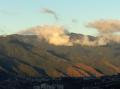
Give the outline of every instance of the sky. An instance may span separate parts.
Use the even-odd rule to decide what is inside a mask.
[[[51,25],[56,24],[54,25],[59,25],[59,24],[64,26],[71,32],[73,32],[80,33],[88,35],[96,35],[96,33],[97,33],[95,29],[91,29],[86,27],[87,23],[89,23],[89,22],[101,19],[114,19],[119,20],[120,18],[120,0],[0,0],[0,34],[10,34],[18,32],[22,30],[28,29],[28,28],[40,25],[44,25],[46,24]],[[50,10],[48,11],[50,12],[45,12],[44,9]],[[58,18],[58,20],[55,19],[55,14]]]

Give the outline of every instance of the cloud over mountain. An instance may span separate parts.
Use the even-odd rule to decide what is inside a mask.
[[[55,45],[68,45],[69,46],[73,44],[70,42],[69,36],[68,36],[66,31],[65,31],[63,27],[59,26],[51,26],[45,25],[43,26],[38,26],[30,29],[22,32],[21,34],[28,35],[37,35],[39,39],[43,39],[47,41],[49,43]]]
[[[100,21],[96,21],[88,23],[87,27],[95,28],[99,33],[98,39],[98,43],[97,41],[98,45],[104,44],[105,45],[112,41],[115,42],[120,43],[120,36],[115,34],[116,32],[120,32],[120,21],[118,20],[98,20]]]
[[[79,35],[76,33],[75,32],[76,36],[75,34],[76,37],[72,38],[72,36],[70,32],[66,31],[64,27],[63,26],[53,25],[49,25],[37,26],[21,32],[21,33],[18,34],[31,35],[37,35],[39,39],[43,39],[50,44],[56,45],[59,46],[57,45],[73,46],[74,44],[90,46],[103,46],[108,44],[112,42],[120,43],[120,35],[116,35],[115,32],[120,32],[120,21],[112,20],[100,20],[98,21],[93,22],[89,23],[88,23],[87,27],[91,27],[96,29],[97,31],[98,29],[99,35],[96,37],[91,37],[95,39],[90,40],[92,39],[91,38],[90,36],[86,35],[84,35],[77,37]]]

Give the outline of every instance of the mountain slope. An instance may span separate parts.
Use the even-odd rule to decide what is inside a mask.
[[[13,75],[19,76],[36,77],[60,77],[64,76],[69,77],[78,77],[83,76],[81,77],[88,76],[95,76],[110,75],[118,73],[120,73],[120,65],[119,67],[120,62],[120,60],[119,62],[120,57],[118,54],[120,53],[120,49],[119,51],[120,46],[116,44],[110,46],[100,47],[93,47],[76,45],[72,46],[59,46],[51,45],[45,42],[46,41],[41,41],[37,40],[35,36],[30,37],[32,36],[13,35],[9,35],[11,36],[4,37],[0,37],[0,68],[4,70]],[[31,42],[31,40],[33,40],[36,42]],[[26,39],[27,41],[24,40]]]

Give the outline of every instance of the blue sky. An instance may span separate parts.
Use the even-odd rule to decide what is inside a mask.
[[[120,0],[0,0],[0,30],[1,34],[9,34],[32,27],[39,25],[48,24],[60,24],[64,25],[69,28],[69,31],[72,32],[77,32],[85,34],[95,35],[96,33],[97,32],[93,29],[90,29],[85,26],[87,23],[93,21],[101,19],[115,19],[119,20],[120,18]],[[43,13],[40,11],[44,8],[47,8],[54,11],[58,16],[60,21],[56,22],[53,16],[48,14]],[[77,23],[72,23],[72,19],[76,19],[77,21]]]

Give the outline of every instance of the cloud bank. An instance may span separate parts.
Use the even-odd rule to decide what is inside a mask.
[[[118,20],[100,20],[96,21],[88,23],[87,27],[95,28],[99,33],[98,39],[97,39],[95,43],[98,43],[95,45],[106,45],[110,42],[113,41],[111,42],[115,42],[120,43],[120,35],[117,35],[114,33],[119,32],[120,32],[120,21]]]
[[[67,34],[67,33],[64,29],[64,28],[60,26],[55,26],[45,25],[43,26],[38,26],[30,29],[22,32],[23,33],[19,33],[19,34],[30,35],[37,35],[39,39],[44,39],[46,41],[50,44],[57,45],[57,46],[60,45],[71,46],[72,44],[70,41],[70,39],[68,35]]]
[[[120,30],[120,21],[105,20],[101,20],[99,21],[93,21],[95,22],[88,23],[87,27],[91,27],[96,29],[97,31],[98,29],[99,35],[96,37],[95,37],[84,35],[79,35],[79,37],[77,37],[78,35],[76,32],[74,36],[72,39],[71,33],[65,30],[65,28],[61,26],[51,25],[46,25],[34,27],[25,31],[19,34],[30,35],[37,35],[39,39],[43,39],[50,44],[58,46],[62,45],[67,46],[74,46],[75,44],[79,45],[90,46],[104,46],[112,42],[120,43],[120,35],[117,35],[113,33],[115,32],[119,32]]]
[[[99,32],[99,33],[103,34],[104,32],[106,34],[107,33],[120,32],[120,21],[118,20],[100,20],[92,22],[91,22],[86,26],[97,29]]]

